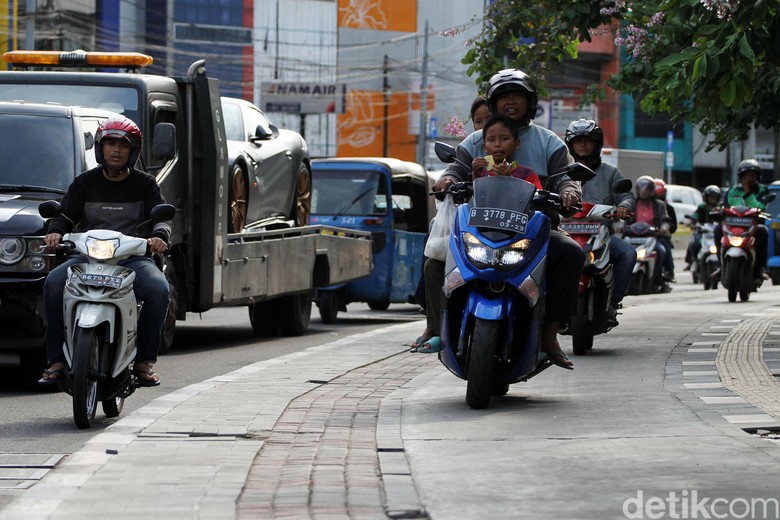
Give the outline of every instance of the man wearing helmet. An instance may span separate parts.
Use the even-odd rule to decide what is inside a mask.
[[[723,207],[744,206],[751,208],[756,208],[762,211],[766,209],[766,205],[771,199],[771,193],[765,185],[759,183],[761,168],[759,163],[754,159],[747,159],[740,162],[737,166],[738,184],[730,188],[723,197]],[[756,259],[754,267],[754,276],[759,287],[764,279],[764,267],[766,266],[767,256],[768,230],[763,224],[759,224],[756,229],[755,240]],[[716,225],[714,236],[719,256],[721,251],[722,228]],[[714,272],[712,276],[717,278],[720,273],[719,269]]]
[[[713,185],[708,185],[703,192],[703,202],[698,205],[696,209],[690,216],[690,225],[693,230],[692,236],[687,248],[685,260],[686,264],[684,270],[690,270],[692,264],[698,256],[701,246],[701,231],[696,224],[706,224],[712,220],[710,213],[719,205],[722,195],[720,187]]]
[[[616,216],[620,219],[627,219],[636,208],[636,199],[630,191],[625,193],[613,193],[614,183],[625,178],[617,167],[602,161],[601,154],[604,142],[603,131],[594,120],[580,119],[570,123],[565,132],[564,140],[575,160],[591,168],[596,174],[595,178],[582,183],[582,200],[589,203],[615,205]],[[610,260],[613,264],[614,282],[611,306],[609,310],[609,319],[613,326],[617,324],[617,311],[627,291],[636,259],[636,250],[624,240],[610,240]]]
[[[674,246],[671,239],[671,235],[675,233],[677,229],[677,218],[675,209],[666,199],[666,183],[660,178],[654,178],[656,199],[663,203],[667,212],[669,226],[668,233],[665,232],[659,235],[658,241],[662,243],[668,253],[665,258],[663,268],[663,275],[665,279],[672,283],[676,283],[676,279],[674,275],[675,270],[672,250]]]
[[[530,77],[519,69],[504,69],[490,79],[486,96],[491,114],[505,114],[517,123],[519,130],[519,146],[512,158],[517,164],[530,168],[536,172],[545,188],[560,195],[565,210],[580,201],[581,193],[579,182],[574,181],[567,176],[559,176],[548,182],[547,178],[560,171],[573,161],[564,142],[554,133],[533,123],[538,103],[536,88]],[[547,353],[553,363],[564,368],[571,369],[573,365],[561,348],[557,336],[560,324],[568,322],[575,311],[578,285],[584,261],[584,253],[577,243],[559,230],[553,229],[550,234],[547,261],[547,302],[541,336],[541,350]],[[483,132],[474,132],[465,138],[457,148],[457,161],[449,165],[434,187],[435,191],[442,191],[455,182],[468,180],[473,160],[485,155]],[[426,279],[430,269],[441,271],[441,276],[434,277],[443,279],[443,265],[438,266],[435,260],[429,260],[425,265]],[[428,301],[430,312],[438,313],[444,303],[440,301],[433,305]]]
[[[102,122],[97,131],[95,141],[95,155],[99,166],[80,175],[72,182],[62,200],[60,216],[51,220],[44,241],[49,248],[58,245],[63,235],[72,231],[84,231],[90,229],[108,229],[135,236],[139,224],[149,219],[152,207],[165,202],[155,178],[147,173],[133,168],[141,153],[143,137],[139,128],[128,118],[118,115]],[[159,376],[151,369],[156,359],[162,330],[170,298],[168,282],[150,256],[135,256],[120,263],[135,271],[134,291],[137,299],[145,303],[138,323],[138,348],[133,370],[141,386],[155,386],[160,384]],[[61,377],[66,366],[63,351],[64,336],[63,295],[68,266],[85,261],[80,257],[72,257],[49,273],[44,286],[44,298],[47,321],[46,342],[49,366],[39,381],[40,384],[53,384]],[[169,222],[157,223],[148,239],[149,249],[153,254],[166,251],[171,230]]]

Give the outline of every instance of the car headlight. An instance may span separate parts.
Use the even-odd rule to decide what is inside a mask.
[[[522,239],[506,246],[498,248],[493,248],[483,243],[476,237],[472,234],[468,232],[463,232],[462,238],[466,255],[470,262],[479,269],[494,268],[501,270],[511,270],[523,261],[525,252],[530,246],[531,242],[530,239]]]
[[[0,238],[0,264],[11,265],[20,261],[24,256],[26,252],[26,242],[20,238]]]

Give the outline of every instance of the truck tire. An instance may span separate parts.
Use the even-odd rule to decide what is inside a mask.
[[[318,304],[320,317],[323,323],[328,324],[332,324],[336,322],[339,309],[339,290],[321,290],[319,294],[319,302]]]
[[[466,400],[469,407],[473,409],[485,409],[489,404],[494,381],[494,361],[493,357],[494,347],[498,340],[498,322],[484,320],[477,318],[475,324],[472,344],[470,349],[468,370]]]
[[[301,163],[297,176],[295,195],[294,210],[295,222],[297,226],[304,226],[308,225],[311,211],[311,190],[312,184],[311,173],[308,167],[305,163]]]
[[[277,333],[279,329],[279,322],[277,310],[275,306],[276,300],[271,300],[252,304],[248,306],[250,322],[255,335],[259,337],[271,336]]]
[[[173,345],[175,339],[176,323],[176,319],[178,307],[178,293],[175,282],[176,278],[175,270],[170,258],[164,267],[164,273],[169,284],[170,298],[170,303],[167,312],[166,318],[162,332],[158,354],[163,355],[167,353]]]
[[[389,298],[388,300],[374,301],[368,302],[368,305],[371,310],[379,311],[383,311],[388,309],[390,304]]]
[[[228,202],[228,233],[238,233],[242,231],[246,223],[248,192],[247,174],[241,163],[236,163],[232,169],[230,178]]]
[[[87,329],[77,328],[77,340],[74,350],[72,372],[72,400],[74,421],[78,428],[83,429],[89,428],[95,416],[97,404],[98,383],[97,379],[99,363],[100,338],[94,329]]]
[[[279,320],[282,334],[286,336],[299,336],[304,334],[308,328],[310,320],[312,301],[311,293],[308,291],[303,293],[287,296],[278,299],[277,307],[280,311]]]

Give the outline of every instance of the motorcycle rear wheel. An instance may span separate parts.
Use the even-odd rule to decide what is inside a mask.
[[[115,417],[119,416],[123,408],[125,399],[124,397],[116,397],[116,398],[105,400],[101,402],[102,407],[104,414],[108,417]]]
[[[484,320],[477,318],[475,324],[472,344],[470,350],[468,370],[466,400],[469,407],[473,409],[483,409],[489,406],[494,375],[494,349],[499,337],[499,323],[492,321]]]
[[[74,421],[78,428],[83,429],[89,428],[95,416],[97,405],[99,353],[100,339],[95,330],[77,328],[77,338],[73,356],[72,377],[72,385],[73,389],[72,400]]]
[[[578,311],[576,315],[572,316],[571,323],[571,330],[573,353],[576,355],[585,355],[590,348],[591,350],[593,343],[593,336],[588,325],[587,314],[588,299],[586,294],[581,294],[578,298]]]

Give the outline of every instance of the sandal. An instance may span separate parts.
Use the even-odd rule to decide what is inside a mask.
[[[160,378],[152,369],[152,365],[145,363],[135,363],[132,372],[136,379],[136,384],[140,387],[154,387],[160,385]],[[143,367],[147,367],[144,371]]]
[[[43,376],[37,382],[37,384],[42,386],[53,385],[59,382],[63,378],[66,366],[65,367],[53,370],[50,368],[43,371]]]
[[[436,353],[442,351],[444,347],[441,341],[440,337],[436,336],[431,338],[418,348],[415,352],[420,353]]]
[[[422,335],[417,338],[414,342],[410,344],[410,348],[409,352],[415,352],[427,342],[434,336],[428,336]]]
[[[560,347],[555,348],[549,350],[551,351],[542,351],[553,364],[562,368],[569,370],[573,370],[574,368],[573,364],[566,355]]]

